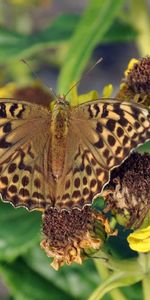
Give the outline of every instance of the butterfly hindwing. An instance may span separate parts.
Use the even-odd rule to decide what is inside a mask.
[[[57,196],[56,201],[56,207],[61,208],[71,208],[75,207],[82,208],[85,204],[91,205],[93,197],[100,192],[102,188],[103,183],[108,181],[108,172],[98,162],[87,147],[82,144],[80,144],[76,153],[74,157],[74,164],[68,171],[64,169],[64,172],[58,184]]]

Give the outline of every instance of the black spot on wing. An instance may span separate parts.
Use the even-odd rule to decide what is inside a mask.
[[[25,110],[25,106],[23,104],[22,108],[16,116],[16,117],[20,119],[21,118],[23,113]]]
[[[106,128],[110,131],[113,132],[115,128],[116,124],[115,120],[111,119],[109,119],[106,124]]]
[[[8,122],[3,126],[3,132],[6,133],[10,132],[11,130],[11,124],[12,123]]]
[[[93,115],[90,104],[88,107],[88,111],[91,118],[93,118]]]
[[[101,117],[102,118],[106,118],[108,115],[107,105],[106,102],[103,106],[103,111]]]
[[[18,104],[14,103],[15,104],[12,104],[9,110],[12,116],[16,115],[15,114],[15,110],[18,108]]]
[[[12,144],[6,141],[5,137],[1,139],[0,140],[0,148],[4,148],[2,149],[8,148],[12,146]]]
[[[99,121],[98,123],[97,121],[96,130],[98,133],[102,133],[103,129],[102,125]]]
[[[94,108],[96,112],[95,115],[95,117],[97,117],[100,111],[99,106],[96,104],[94,104]]]
[[[4,103],[0,103],[0,117],[2,118],[6,118],[7,117],[6,110],[6,105]]]
[[[104,143],[101,137],[95,144],[94,142],[94,146],[98,148],[99,149],[104,147]]]

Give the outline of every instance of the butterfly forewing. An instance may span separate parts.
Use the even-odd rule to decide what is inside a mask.
[[[1,100],[0,103],[0,190],[3,200],[11,202],[15,206],[24,206],[29,209],[44,208],[47,204],[51,204],[52,199],[52,195],[50,195],[50,190],[52,191],[51,185],[53,184],[53,180],[50,173],[49,173],[47,161],[49,161],[48,157],[50,144],[49,127],[50,129],[50,117],[49,112],[47,109],[37,105],[33,105],[29,103],[19,103],[14,100]],[[50,182],[48,186],[48,181]]]
[[[93,199],[99,194],[101,193],[105,185],[109,180],[110,172],[113,168],[119,165],[127,158],[131,151],[139,145],[150,139],[150,114],[148,110],[133,103],[123,102],[115,100],[101,100],[81,105],[72,111],[71,119],[72,129],[71,128],[67,148],[67,153],[72,153],[72,145],[76,144],[73,154],[69,161],[69,164],[65,166],[63,175],[60,181],[60,186],[58,193],[56,204],[60,207],[72,207],[76,206],[81,208],[86,204],[91,204]],[[75,136],[77,137],[75,143],[74,140]]]

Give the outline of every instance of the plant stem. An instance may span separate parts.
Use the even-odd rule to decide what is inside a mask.
[[[145,300],[149,300],[150,298],[150,253],[141,253],[139,256],[139,263],[142,267],[144,275],[142,280],[143,290],[143,299]]]
[[[109,274],[109,271],[108,270],[100,260],[96,259],[95,258],[94,262],[97,270],[101,279],[106,280],[104,279],[108,278]]]
[[[103,281],[109,277],[109,272],[108,270],[100,260],[96,259],[95,258],[94,262],[97,270],[100,276],[100,277]],[[119,299],[120,300],[127,300],[126,298],[119,289],[116,288],[116,289],[110,292],[109,294],[113,300]],[[94,298],[95,296],[95,294],[93,294],[93,300],[99,300],[99,298]],[[90,300],[92,300],[92,296],[91,295]]]
[[[150,23],[149,10],[147,0],[132,0],[131,3],[131,21],[134,26],[139,32],[139,36],[137,39],[137,45],[141,56],[149,55],[150,53],[150,33],[149,35]],[[137,20],[138,17],[138,22]]]
[[[144,298],[142,299],[147,300],[149,300],[150,298],[150,274],[146,274],[148,275],[145,275],[142,281],[143,289]]]

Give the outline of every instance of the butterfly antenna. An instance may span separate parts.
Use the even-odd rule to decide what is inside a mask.
[[[30,65],[25,59],[21,59],[20,61],[26,65],[30,70],[34,76],[36,78],[41,81],[41,79],[37,74],[37,73],[33,71]],[[51,91],[49,92],[53,94],[56,99],[57,97],[57,95],[55,91],[50,87],[49,86],[47,82],[45,80],[44,82],[44,86],[45,84],[46,88],[49,88],[47,89]]]
[[[96,63],[93,64],[82,77],[83,78],[81,78],[71,86],[71,87],[65,95],[65,97],[70,93],[72,89],[80,83],[84,78],[88,76],[91,71],[100,63],[102,63],[100,62],[104,59],[102,58],[101,58],[97,60]]]

